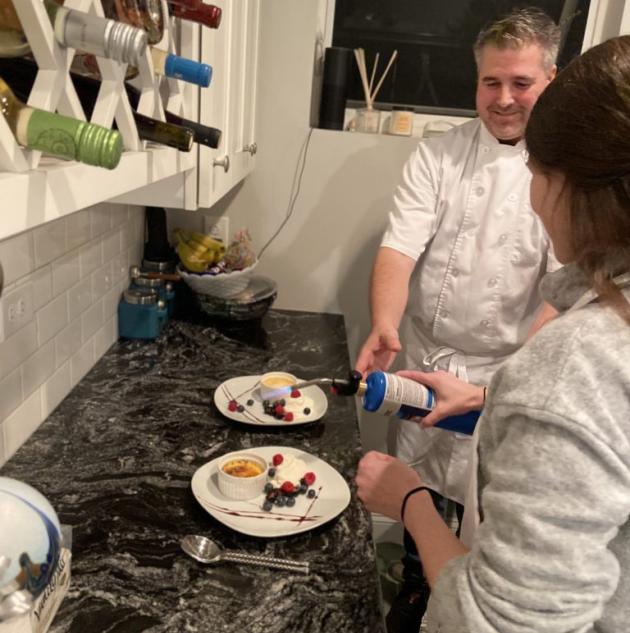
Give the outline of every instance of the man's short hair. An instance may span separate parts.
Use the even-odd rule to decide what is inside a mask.
[[[533,7],[514,10],[481,30],[473,46],[473,51],[478,66],[482,49],[488,45],[494,46],[500,49],[511,48],[517,49],[532,44],[540,46],[543,52],[543,67],[547,70],[551,70],[556,61],[560,43],[561,29],[548,15],[541,10]]]

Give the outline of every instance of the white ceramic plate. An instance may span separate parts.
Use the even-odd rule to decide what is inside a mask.
[[[328,407],[328,401],[325,392],[316,385],[299,390],[307,401],[305,405],[312,411],[307,415],[301,411],[294,413],[294,420],[289,422],[277,419],[265,413],[263,408],[262,399],[258,390],[260,375],[253,375],[229,379],[217,387],[214,393],[214,402],[221,413],[231,419],[250,424],[268,426],[291,426],[313,422],[323,417]],[[235,400],[244,407],[243,412],[229,410],[228,405],[231,400]],[[247,405],[247,400],[254,400],[254,405]],[[288,395],[285,400],[291,400]]]
[[[262,510],[264,494],[250,500],[240,501],[227,498],[219,490],[217,484],[217,473],[218,463],[223,459],[223,455],[201,466],[192,477],[192,492],[199,503],[210,515],[225,525],[239,532],[253,536],[268,538],[291,535],[310,530],[329,521],[341,513],[348,506],[350,499],[350,490],[345,480],[336,470],[324,461],[301,450],[288,447],[272,446],[248,449],[248,452],[254,452],[270,462],[276,453],[295,455],[306,463],[307,470],[316,474],[316,480],[312,487],[317,493],[316,498],[310,499],[305,495],[297,495],[295,507],[274,507],[268,512]]]

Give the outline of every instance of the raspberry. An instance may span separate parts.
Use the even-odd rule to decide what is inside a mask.
[[[294,492],[295,488],[293,483],[289,481],[285,481],[281,486],[281,492],[285,494],[290,494]]]
[[[285,414],[285,410],[283,406],[278,404],[274,409],[274,412],[278,415],[283,415]]]
[[[280,465],[283,461],[283,457],[281,454],[277,454],[273,456],[272,461],[274,466],[276,466]]]
[[[305,483],[309,486],[311,486],[315,481],[316,477],[314,473],[312,472],[306,472],[303,478]]]
[[[228,410],[233,412],[237,410],[238,406],[237,402],[235,400],[231,400],[228,404]]]
[[[292,398],[297,398],[301,396],[301,392],[299,390],[295,389],[290,394]]]
[[[284,421],[289,422],[293,421],[294,417],[294,414],[291,412],[289,412],[284,415]]]

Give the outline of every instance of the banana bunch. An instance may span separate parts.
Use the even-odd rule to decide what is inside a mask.
[[[177,242],[176,250],[183,266],[190,272],[202,273],[207,271],[209,267],[217,263],[223,259],[225,252],[225,246],[222,240],[216,239],[210,235],[178,228],[174,231]]]

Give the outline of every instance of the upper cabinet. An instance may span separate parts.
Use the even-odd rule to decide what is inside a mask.
[[[222,145],[217,150],[200,146],[199,161],[199,207],[208,208],[246,176],[254,167],[257,148],[255,123],[260,17],[260,0],[217,0],[216,4],[224,9],[225,21],[220,32],[214,33],[202,32],[201,43],[202,57],[213,60],[227,71],[216,79],[213,91],[202,92],[200,96],[200,119],[202,123],[219,122],[224,132]]]
[[[168,19],[164,36],[153,48],[207,63],[212,67],[213,75],[209,87],[203,88],[154,73],[155,56],[148,50],[138,65],[138,72],[132,83],[140,95],[136,111],[154,119],[165,120],[165,111],[222,130],[221,142],[217,150],[197,144],[188,152],[141,140],[125,88],[126,64],[98,58],[102,79],[96,105],[89,120],[107,127],[117,127],[123,138],[124,151],[118,166],[112,170],[52,158],[19,146],[4,117],[0,115],[0,180],[5,201],[0,223],[0,240],[81,209],[106,200],[194,209],[211,206],[253,168],[255,149],[255,97],[258,56],[260,0],[217,0],[211,3],[223,9],[222,23],[217,30],[175,18]],[[15,0],[14,5],[40,71],[28,98],[28,105],[84,120],[86,116],[69,73],[75,51],[57,44],[51,22],[41,0]],[[103,16],[102,0],[65,0],[64,7]],[[168,3],[162,0],[163,9],[168,15]]]

